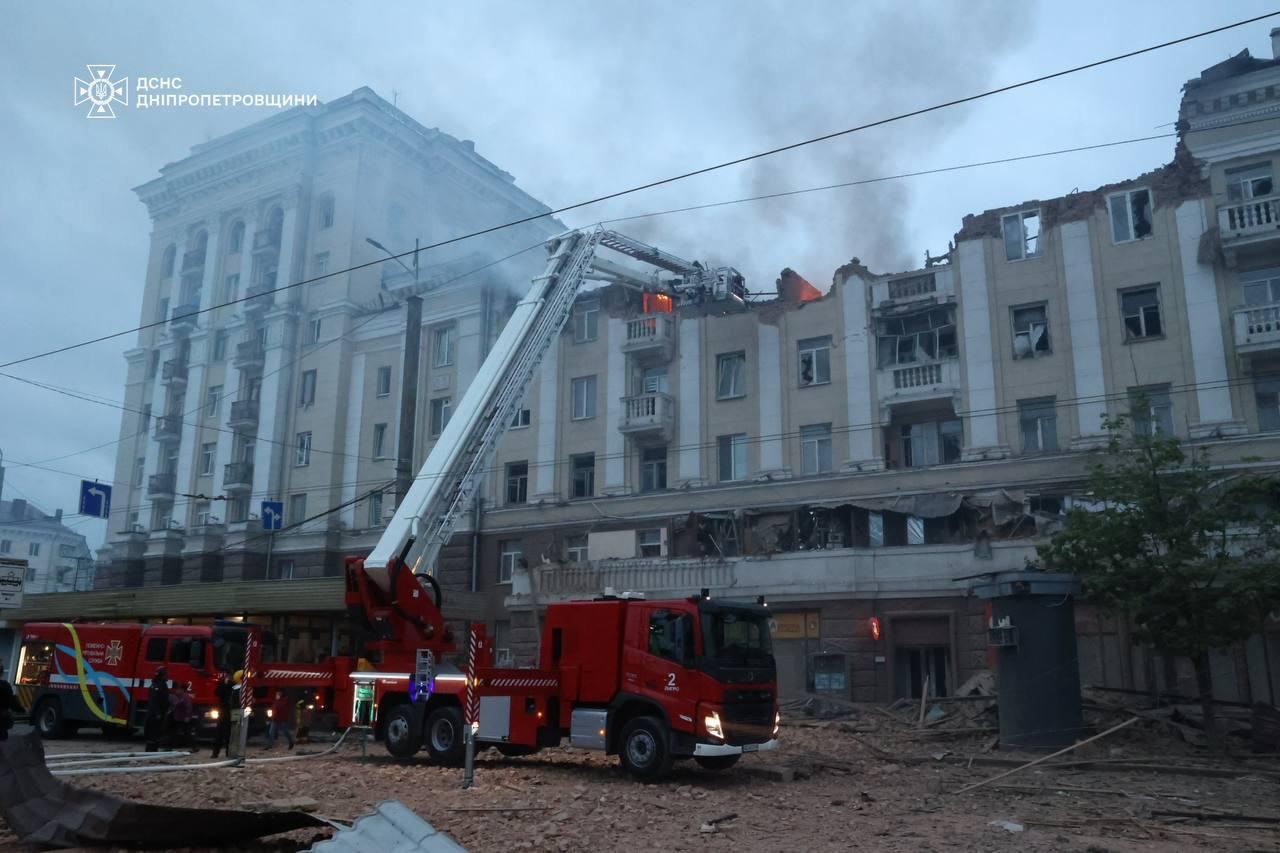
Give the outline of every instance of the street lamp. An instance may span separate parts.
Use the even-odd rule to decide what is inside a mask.
[[[413,267],[411,268],[403,262],[399,256],[392,252],[379,242],[366,236],[366,242],[386,254],[403,268],[414,275],[414,280],[415,288],[419,281],[418,268],[419,239],[415,237],[415,248],[413,256]]]

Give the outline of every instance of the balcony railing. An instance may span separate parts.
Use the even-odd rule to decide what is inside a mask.
[[[255,233],[252,248],[254,252],[277,249],[280,245],[282,234],[282,229],[266,229]]]
[[[237,344],[233,361],[233,366],[238,369],[250,369],[262,366],[265,356],[264,347],[258,339],[243,341]]]
[[[618,429],[625,433],[660,437],[664,440],[670,440],[673,431],[674,415],[674,401],[668,394],[656,392],[631,396],[622,398],[623,408],[623,417]]]
[[[1220,206],[1218,210],[1219,225],[1223,239],[1228,240],[1280,231],[1280,196],[1269,196]]]
[[[890,299],[904,299],[936,293],[937,288],[935,274],[929,273],[891,281],[888,284],[888,294]]]
[[[551,567],[538,566],[538,593],[548,595],[567,595],[600,593],[610,586],[619,593],[629,591],[678,595],[695,594],[703,588],[726,589],[734,584],[734,563],[709,560],[687,559],[668,560],[639,558],[630,560],[611,560]]]
[[[205,247],[185,252],[183,256],[182,272],[189,272],[203,268],[205,261],[206,251]]]
[[[877,384],[879,397],[886,402],[905,401],[950,395],[960,387],[960,364],[957,358],[882,368],[878,372]]]
[[[246,299],[243,304],[246,311],[260,311],[271,307],[274,302],[274,276],[272,276],[269,283],[260,283],[249,288],[246,293]]]
[[[177,359],[172,359],[163,363],[161,375],[163,381],[172,385],[186,385],[188,378],[188,369],[187,365],[183,360]]]
[[[233,462],[225,465],[224,469],[223,488],[228,491],[241,491],[252,488],[253,482],[253,464],[248,462]]]
[[[259,418],[259,401],[255,399],[234,401],[231,405],[228,425],[233,428],[247,426],[256,426]]]
[[[1237,352],[1243,353],[1280,350],[1280,302],[1271,305],[1254,306],[1237,309],[1233,312],[1234,339]]]
[[[172,309],[170,317],[170,326],[176,330],[189,328],[195,325],[200,306],[196,303],[187,303],[179,306]]]
[[[154,436],[157,441],[177,441],[181,439],[182,425],[182,420],[180,416],[169,415],[156,417],[156,424]]]
[[[148,487],[147,492],[150,497],[166,496],[171,497],[174,495],[176,487],[176,475],[171,473],[151,474],[148,480]]]
[[[622,345],[623,351],[641,356],[651,355],[662,360],[669,360],[674,353],[675,325],[671,316],[666,314],[653,314],[629,320],[626,325],[626,338]]]

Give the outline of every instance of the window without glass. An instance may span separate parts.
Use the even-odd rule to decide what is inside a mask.
[[[295,465],[300,466],[306,466],[310,464],[312,441],[312,433],[309,431],[297,433],[295,444]]]
[[[314,404],[315,400],[317,377],[317,370],[309,370],[303,372],[301,376],[300,396],[299,403],[300,406],[309,406]]]
[[[228,254],[238,254],[242,251],[245,233],[245,226],[244,222],[236,222],[233,226],[230,235],[228,249]]]
[[[239,295],[238,287],[240,278],[239,274],[228,274],[224,281],[222,297],[224,302],[233,302],[238,299]]]
[[[520,540],[499,540],[499,560],[498,583],[511,583],[513,574],[523,556]]]
[[[745,352],[737,352],[717,355],[717,399],[731,399],[745,396],[746,390],[746,363]]]
[[[1007,260],[1018,260],[1039,255],[1040,219],[1039,210],[1007,214],[1002,219],[1002,229]]]
[[[588,536],[584,534],[568,536],[565,540],[565,558],[567,562],[576,563],[588,562]]]
[[[205,417],[216,417],[219,411],[223,388],[223,385],[211,385],[207,390],[204,411]]]
[[[643,448],[641,454],[641,491],[647,492],[667,489],[667,448],[664,446]]]
[[[165,250],[162,259],[160,274],[161,278],[167,278],[172,275],[175,266],[176,250],[176,246],[170,244]]]
[[[826,473],[833,470],[831,423],[801,426],[800,433],[802,456],[802,473],[806,475]]]
[[[571,493],[573,498],[586,498],[594,496],[595,455],[591,453],[571,456]]]
[[[1174,435],[1172,409],[1169,384],[1164,384],[1129,389],[1130,411],[1134,434],[1142,436],[1153,436],[1159,434],[1170,436]]]
[[[376,380],[376,397],[382,397],[389,396],[391,388],[391,366],[380,366],[377,371]]]
[[[720,482],[729,482],[747,479],[747,456],[748,446],[746,433],[719,436],[718,440],[719,476]]]
[[[572,418],[576,420],[596,417],[596,375],[571,379]]]
[[[1239,277],[1245,305],[1251,307],[1280,304],[1280,269],[1272,269],[1242,273]]]
[[[877,320],[877,363],[880,368],[957,357],[958,353],[956,330],[951,307],[937,307],[911,314]]]
[[[514,415],[510,428],[513,429],[520,429],[529,427],[531,422],[530,415],[530,410],[527,408],[520,408]]]
[[[595,303],[587,303],[577,307],[574,313],[574,343],[584,343],[596,340],[598,336],[599,305]]]
[[[1254,379],[1255,398],[1258,416],[1259,429],[1265,431],[1280,430],[1280,376],[1259,376]]]
[[[374,527],[382,526],[383,521],[383,495],[381,491],[370,493],[368,505],[368,527]]]
[[[657,528],[639,530],[637,534],[638,556],[643,557],[662,557],[662,528]]]
[[[211,476],[214,472],[214,468],[216,449],[216,443],[202,443],[201,448],[201,457],[200,472],[201,476]]]
[[[159,368],[159,362],[160,354],[159,350],[154,350],[149,353],[147,372],[147,378],[154,378],[158,372]]]
[[[527,461],[508,463],[506,467],[506,505],[527,503],[528,485],[528,465]]]
[[[322,333],[322,318],[315,318],[309,321],[307,332],[306,343],[313,345],[320,342]]]
[[[296,525],[306,520],[307,516],[307,495],[304,493],[298,493],[290,496],[288,507],[287,521],[291,525]]]
[[[335,216],[335,205],[333,196],[325,194],[321,197],[318,206],[318,216],[317,218],[319,230],[327,229],[333,227]]]
[[[1109,195],[1108,200],[1114,242],[1119,243],[1145,238],[1152,233],[1152,209],[1150,192],[1146,188]]]
[[[215,333],[213,348],[212,360],[217,361],[221,361],[225,360],[228,340],[228,332],[220,330]]]
[[[373,443],[372,454],[375,459],[382,459],[386,457],[386,449],[387,423],[375,423],[373,429]]]
[[[455,336],[455,328],[451,325],[435,329],[433,333],[433,367],[440,368],[452,366],[454,362]]]
[[[449,421],[451,414],[451,398],[447,397],[433,398],[430,402],[430,436],[437,439]]]
[[[1018,401],[1020,428],[1024,452],[1050,451],[1058,449],[1056,422],[1056,406],[1054,397]]]
[[[938,464],[946,464],[959,461],[962,447],[962,429],[960,420],[943,421],[900,425],[898,429],[902,463],[904,467],[923,467]]]
[[[1238,202],[1269,196],[1273,194],[1273,183],[1271,163],[1262,163],[1226,170],[1225,174],[1227,197],[1229,201]]]
[[[799,383],[801,387],[830,383],[830,356],[831,340],[830,335],[800,340],[797,344],[799,356]]]
[[[1163,335],[1158,286],[1149,286],[1120,292],[1121,306],[1126,340],[1132,340],[1157,337]]]
[[[1027,359],[1052,352],[1047,327],[1047,307],[1043,304],[1012,308],[1013,340],[1013,358],[1018,359]]]

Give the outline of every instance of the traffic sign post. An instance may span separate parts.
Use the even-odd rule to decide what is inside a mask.
[[[263,528],[267,533],[268,543],[266,555],[266,576],[270,580],[272,554],[274,542],[274,532],[283,528],[284,518],[284,507],[282,501],[273,501],[263,500],[261,504],[261,519]]]
[[[20,607],[23,599],[23,588],[28,567],[28,560],[22,559],[0,558],[0,609],[11,609]]]
[[[110,511],[112,487],[95,481],[82,480],[80,485],[79,502],[79,511],[82,515],[104,519],[109,517]]]

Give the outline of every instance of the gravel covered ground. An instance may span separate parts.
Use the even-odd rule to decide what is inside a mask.
[[[662,784],[638,785],[623,775],[612,757],[564,749],[506,760],[489,751],[480,756],[473,790],[461,790],[461,771],[393,761],[374,743],[363,758],[357,745],[330,756],[300,762],[178,773],[78,777],[73,783],[140,800],[191,806],[232,807],[303,798],[307,807],[327,817],[351,821],[381,800],[398,799],[472,851],[548,850],[781,851],[1079,851],[1083,853],[1185,850],[1280,851],[1280,760],[1269,758],[1214,759],[1154,730],[1128,730],[1074,752],[1060,761],[1090,760],[1098,768],[1134,763],[1160,763],[1163,772],[1040,766],[960,796],[955,790],[1009,769],[995,762],[1039,757],[982,751],[990,735],[965,731],[924,733],[880,711],[840,722],[802,722],[784,726],[781,750],[747,757],[733,770],[715,775],[685,762]],[[302,850],[328,833],[307,830],[267,840],[246,850]],[[121,747],[90,734],[49,744],[50,753]],[[0,823],[0,851],[23,849]],[[1193,767],[1207,767],[1212,776],[1169,772]]]

